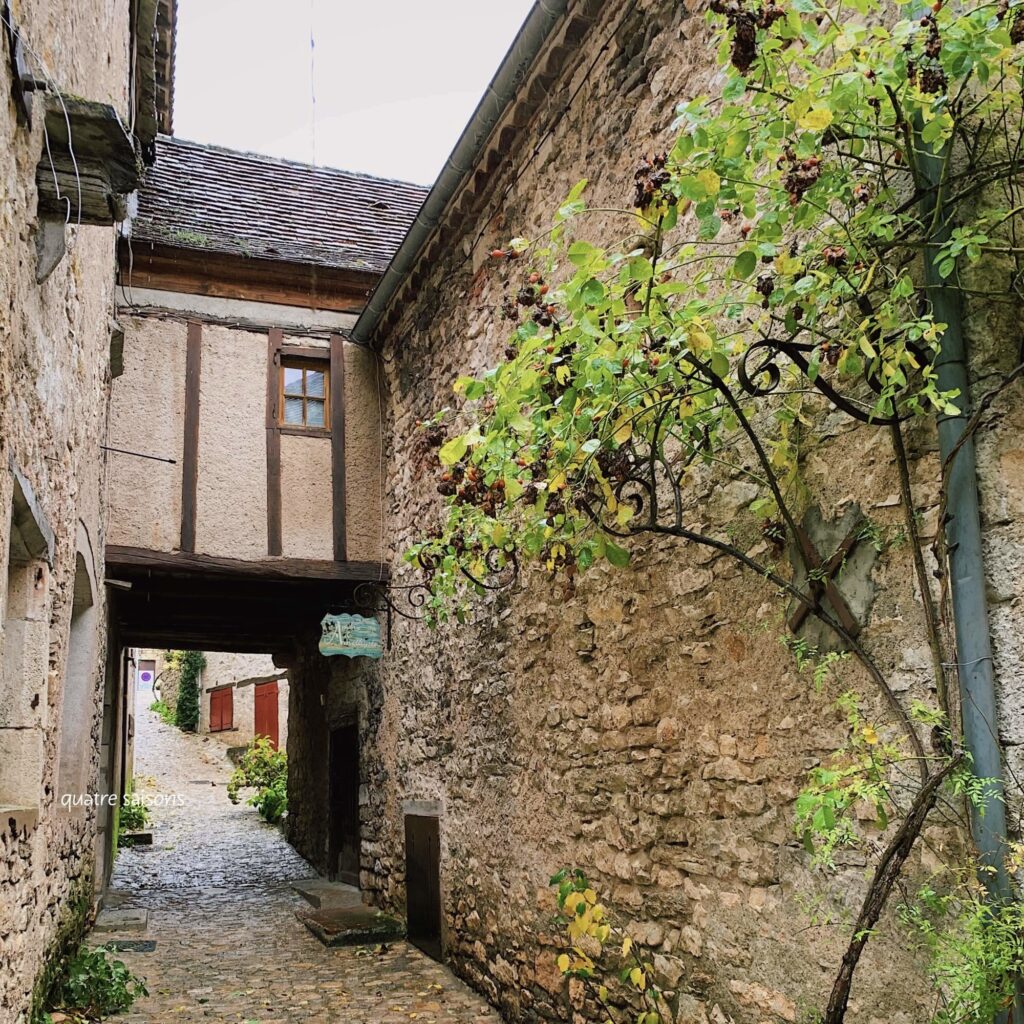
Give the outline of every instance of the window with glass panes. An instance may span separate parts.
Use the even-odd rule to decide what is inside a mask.
[[[292,358],[283,358],[281,365],[281,391],[280,422],[284,425],[300,427],[326,428],[328,424],[329,371],[326,363],[315,360]]]

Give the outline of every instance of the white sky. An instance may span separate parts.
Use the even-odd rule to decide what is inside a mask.
[[[175,80],[174,131],[181,138],[311,162],[432,185],[532,4],[530,0],[285,0],[179,0]],[[315,39],[315,155],[313,145],[310,27]]]

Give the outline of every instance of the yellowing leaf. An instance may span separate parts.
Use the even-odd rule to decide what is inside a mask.
[[[563,364],[557,367],[555,371],[555,376],[558,383],[564,385],[570,377],[571,372],[569,367]]]
[[[631,937],[627,936],[623,939],[622,950],[622,955],[627,956],[630,952],[632,948],[633,944]]]
[[[696,175],[697,180],[701,183],[709,195],[713,195],[718,193],[720,189],[720,177],[716,172],[710,169],[704,169]]]
[[[571,961],[569,955],[562,953],[564,954],[559,955],[556,962],[560,972],[565,973],[569,969]]]
[[[833,113],[827,108],[812,108],[798,118],[798,123],[800,127],[812,130],[820,131],[831,125],[833,118]]]
[[[646,986],[646,976],[644,971],[640,967],[635,967],[630,971],[629,978],[633,985],[642,991]]]
[[[508,531],[505,524],[498,522],[494,527],[492,531],[492,543],[497,546],[502,546],[507,538]]]
[[[862,733],[863,738],[868,745],[875,745],[880,741],[876,731],[873,726],[868,725],[863,728]]]
[[[691,327],[688,336],[688,343],[691,351],[698,355],[701,355],[711,349],[713,344],[711,337],[703,328],[695,325]]]
[[[631,438],[633,427],[632,422],[632,418],[628,416],[624,416],[618,423],[613,434],[614,440],[619,444],[623,444]]]

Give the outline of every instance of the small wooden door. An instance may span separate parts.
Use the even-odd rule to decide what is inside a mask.
[[[255,720],[254,731],[256,736],[266,736],[270,741],[276,750],[279,744],[279,735],[278,700],[279,694],[277,681],[255,685]]]
[[[433,816],[405,815],[407,911],[407,927],[409,940],[426,954],[438,961],[442,960],[441,935],[441,905],[439,819]]]
[[[358,725],[350,724],[331,731],[329,751],[329,832],[328,869],[331,879],[359,886],[360,851],[359,790],[360,783]]]
[[[210,731],[215,732],[233,729],[233,686],[228,686],[212,690],[210,694]]]

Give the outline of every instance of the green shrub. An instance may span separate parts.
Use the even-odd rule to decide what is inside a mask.
[[[176,714],[175,710],[170,708],[161,698],[153,701],[149,707],[149,710],[156,713],[166,725],[176,725]]]
[[[227,788],[228,796],[232,803],[239,803],[241,789],[253,789],[257,791],[246,801],[255,807],[264,819],[273,824],[280,820],[287,808],[287,754],[275,748],[268,738],[260,736],[255,738],[244,752],[237,767],[230,777]]]
[[[199,682],[201,671],[206,665],[206,659],[202,652],[194,651],[176,652],[172,663],[176,664],[180,671],[179,691],[175,712],[175,724],[184,731],[197,732],[200,714],[199,702],[200,696]]]
[[[286,812],[287,806],[286,778],[282,777],[271,786],[261,788],[256,794],[249,798],[248,803],[255,807],[262,818],[270,824],[275,824],[280,821]]]
[[[117,823],[117,843],[119,848],[132,845],[132,841],[129,834],[144,829],[149,822],[150,818],[148,810],[143,803],[128,796],[121,805]]]
[[[122,961],[109,959],[105,947],[91,948],[82,945],[68,965],[67,971],[57,984],[52,1001],[52,1008],[81,1014],[94,1021],[127,1009],[141,996],[146,996],[148,992],[142,979],[134,975]]]

